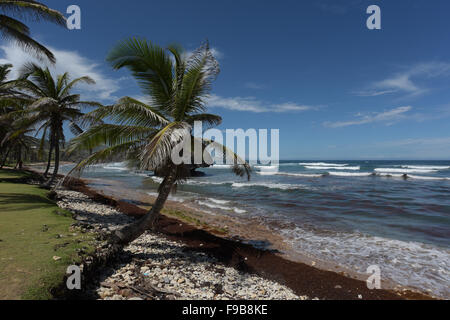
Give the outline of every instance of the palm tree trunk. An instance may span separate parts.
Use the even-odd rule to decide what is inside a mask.
[[[19,146],[18,149],[17,158],[17,162],[15,168],[16,169],[17,169],[21,170],[22,168],[23,163],[22,160],[22,146]]]
[[[154,228],[160,213],[163,208],[166,201],[176,181],[177,166],[173,166],[169,171],[169,175],[165,177],[160,187],[158,196],[150,211],[143,217],[137,221],[115,232],[112,237],[112,242],[116,244],[124,245],[129,243],[136,239],[146,231],[150,229]]]
[[[11,150],[11,148],[7,148],[5,155],[0,166],[0,168],[3,168],[5,165],[8,157]]]
[[[55,165],[53,173],[48,185],[51,185],[55,180],[58,174],[59,168],[60,156],[59,152],[60,154],[59,138],[57,137],[56,136],[54,144],[55,156]]]
[[[48,173],[50,169],[52,156],[53,146],[54,148],[53,144],[53,140],[51,137],[50,142],[48,158],[48,161],[46,170],[44,174],[44,177],[47,178]]]

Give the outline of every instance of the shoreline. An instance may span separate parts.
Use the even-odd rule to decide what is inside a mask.
[[[159,222],[160,226],[160,233],[169,240],[180,241],[193,250],[200,250],[213,256],[226,265],[241,270],[257,274],[284,284],[298,294],[321,299],[333,299],[342,300],[351,299],[358,300],[362,295],[362,299],[413,299],[426,300],[435,298],[428,295],[407,289],[397,290],[388,289],[372,290],[367,289],[366,282],[350,277],[347,273],[319,269],[317,263],[312,266],[301,262],[296,262],[285,258],[276,252],[256,248],[252,245],[243,243],[234,239],[227,239],[210,229],[191,225],[183,221],[162,215]],[[147,210],[132,203],[102,194],[88,187],[85,179],[72,179],[77,182],[71,185],[71,189],[87,195],[94,201],[113,206],[126,215],[134,217],[142,216]],[[169,206],[175,204],[168,202]]]

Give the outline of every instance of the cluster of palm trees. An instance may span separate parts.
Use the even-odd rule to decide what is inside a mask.
[[[22,66],[18,79],[7,81],[0,85],[5,93],[0,97],[1,111],[0,121],[6,124],[1,145],[6,158],[11,148],[20,148],[16,160],[21,168],[22,159],[20,150],[29,150],[31,146],[38,150],[38,154],[42,156],[46,145],[48,153],[47,167],[44,174],[46,178],[50,169],[52,157],[54,157],[54,170],[48,182],[49,185],[53,183],[58,173],[60,156],[60,147],[66,142],[63,127],[66,122],[75,134],[81,133],[82,129],[78,124],[84,115],[80,109],[84,106],[101,106],[98,102],[80,101],[80,95],[72,93],[73,88],[80,83],[95,83],[90,77],[81,77],[72,80],[67,72],[54,78],[48,67],[44,68],[33,63]],[[27,134],[41,135],[40,142]],[[30,143],[30,138],[35,143]],[[11,66],[2,66],[7,68]]]
[[[65,143],[64,124],[68,123],[72,132],[76,137],[69,143],[68,152],[89,151],[90,156],[77,164],[70,174],[81,171],[91,165],[105,162],[120,155],[131,164],[143,170],[163,172],[164,178],[160,186],[157,199],[147,215],[113,234],[110,241],[120,245],[130,242],[147,230],[153,227],[171,191],[186,178],[185,165],[174,165],[171,159],[172,149],[181,142],[186,133],[191,133],[193,122],[201,121],[213,126],[221,123],[221,117],[206,112],[206,102],[212,83],[220,71],[219,66],[207,42],[192,53],[187,53],[179,45],[171,45],[164,48],[143,39],[132,38],[121,42],[108,54],[107,60],[115,70],[127,68],[141,87],[143,94],[149,97],[145,103],[130,97],[124,97],[112,105],[104,106],[97,102],[82,101],[79,94],[71,93],[77,84],[95,82],[88,77],[73,79],[66,73],[54,77],[49,68],[30,63],[22,66],[17,79],[7,80],[11,65],[0,66],[0,151],[6,158],[14,152],[19,167],[22,162],[22,151],[27,150],[32,146],[36,147],[41,155],[47,145],[47,166],[44,176],[48,174],[54,154],[54,171],[48,181],[49,185],[53,183],[58,173],[61,146]],[[54,62],[53,54],[28,37],[28,28],[16,20],[0,15],[0,32],[16,38],[22,45],[46,56]],[[37,18],[42,18],[61,24],[64,20],[62,15],[34,1],[0,0],[0,10],[18,12],[13,9],[31,13]],[[250,166],[232,151],[219,145],[234,161],[233,171],[240,176],[250,176]],[[82,107],[95,107],[93,111],[83,114]],[[32,138],[33,133],[41,139]]]
[[[11,158],[16,160],[16,167],[22,168],[23,160],[29,153],[34,156],[30,158],[35,160],[38,156],[36,153],[38,140],[26,134],[32,131],[24,126],[19,126],[12,116],[4,117],[14,111],[17,117],[20,110],[24,111],[25,107],[31,101],[23,99],[23,95],[19,92],[15,82],[8,80],[8,76],[11,71],[12,65],[7,64],[5,65],[0,65],[0,100],[0,166],[3,167],[8,159]],[[66,20],[64,16],[59,12],[49,8],[43,4],[33,0],[0,0],[0,33],[4,39],[15,41],[16,44],[34,55],[42,61],[45,57],[53,64],[56,60],[51,51],[30,36],[30,30],[27,25],[17,19],[30,19],[36,21],[46,20],[61,26],[65,26]]]

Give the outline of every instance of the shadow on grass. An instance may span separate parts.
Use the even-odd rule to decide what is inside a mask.
[[[0,194],[0,206],[2,207],[2,211],[15,210],[15,211],[20,210],[29,210],[41,208],[45,205],[54,205],[54,202],[44,197],[38,195],[20,194],[11,193],[6,194],[2,193],[4,194]]]

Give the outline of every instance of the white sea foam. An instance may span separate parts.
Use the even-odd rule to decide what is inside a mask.
[[[333,176],[348,177],[357,177],[368,176],[372,176],[373,174],[374,173],[366,172],[361,172],[357,173],[353,172],[329,172],[329,175]]]
[[[259,182],[255,182],[253,183],[234,183],[233,182],[232,187],[236,188],[257,187],[263,187],[271,189],[288,190],[310,189],[308,187],[304,185],[292,184],[270,183]]]
[[[159,184],[163,182],[164,179],[160,177],[155,176],[151,176],[151,178],[154,182],[159,183]]]
[[[230,169],[234,166],[230,165],[214,165],[208,168],[212,169]]]
[[[212,198],[208,198],[208,200],[213,202],[217,204],[227,204],[231,202],[227,200],[225,200]]]
[[[309,174],[297,173],[279,172],[280,173],[275,173],[276,175],[285,176],[299,177],[310,178],[317,178],[322,177],[325,175],[323,174]]]
[[[416,242],[409,242],[372,236],[355,232],[318,232],[298,227],[293,230],[289,229],[281,230],[281,232],[296,249],[314,258],[335,263],[361,273],[366,273],[366,268],[372,265],[379,265],[383,273],[383,278],[392,280],[401,285],[424,290],[430,290],[444,298],[450,298],[450,249],[436,247]]]
[[[279,168],[279,166],[255,166],[254,168],[258,170],[265,171],[277,171]]]
[[[416,179],[421,180],[450,180],[450,177],[434,177],[424,176],[408,175],[408,178]]]
[[[225,206],[217,203],[217,199],[208,198],[208,200],[212,201],[212,203],[207,201],[197,200],[196,202],[201,205],[213,209],[219,209],[227,211],[233,211],[237,213],[243,213],[247,212],[245,210],[233,207]]]
[[[430,173],[437,172],[437,170],[429,169],[414,169],[396,168],[377,168],[376,167],[375,172],[388,173],[401,173],[405,174],[412,173]]]
[[[420,169],[427,170],[449,170],[450,168],[450,166],[416,166],[406,165],[402,165],[401,168],[412,169],[417,169],[422,170]]]
[[[304,166],[311,166],[328,167],[341,167],[348,166],[348,164],[339,164],[329,163],[319,162],[317,163],[299,163],[299,165]]]
[[[336,167],[314,166],[305,166],[306,169],[315,170],[347,170],[356,171],[360,170],[360,166],[348,167]]]
[[[182,182],[182,184],[191,185],[221,185],[230,184],[230,185],[234,182],[230,181],[214,181],[208,180],[190,179],[185,180],[187,181]],[[159,184],[163,182],[163,178],[162,177],[152,176],[150,177],[154,182]]]
[[[182,197],[171,195],[169,195],[168,200],[176,202],[180,202],[181,203],[185,202],[187,199]],[[158,197],[159,194],[156,192],[147,192],[147,194],[154,197]]]
[[[117,163],[113,163],[101,164],[94,166],[97,167],[103,167],[103,169],[109,170],[113,170],[124,171],[128,170],[128,169],[125,162],[115,162]]]

